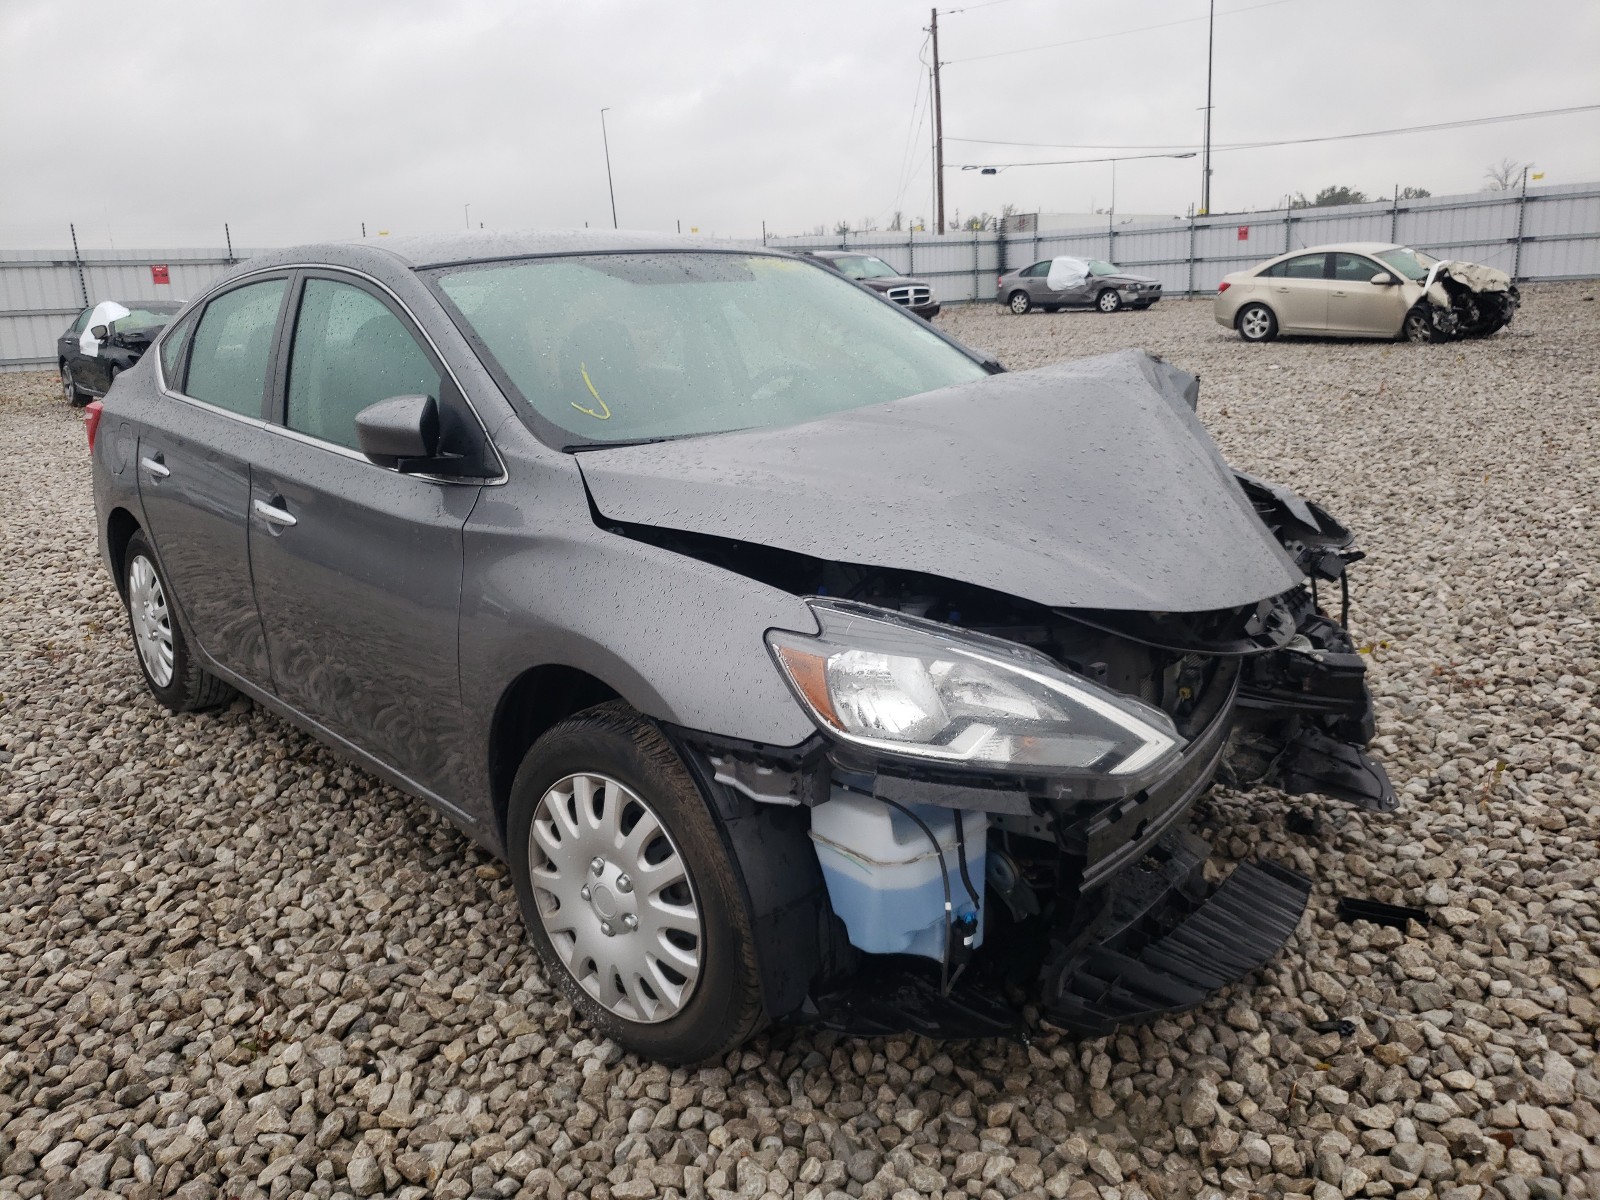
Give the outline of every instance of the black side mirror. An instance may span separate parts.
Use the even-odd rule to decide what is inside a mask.
[[[362,453],[376,464],[405,471],[409,465],[407,460],[430,460],[436,457],[439,443],[439,414],[436,400],[426,395],[400,395],[377,402],[360,411],[355,418],[357,440]]]
[[[89,331],[91,337],[98,341],[103,341],[107,339],[108,335],[108,327],[103,324],[92,327]]]

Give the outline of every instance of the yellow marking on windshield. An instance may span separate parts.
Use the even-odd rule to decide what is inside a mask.
[[[586,365],[580,362],[580,372],[587,387],[603,411],[598,412],[592,409],[584,407],[576,402],[572,402],[572,406],[580,412],[600,420],[608,420],[611,415],[609,408],[596,389],[586,370]]]

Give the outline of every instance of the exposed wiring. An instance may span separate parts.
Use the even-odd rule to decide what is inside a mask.
[[[899,811],[916,824],[933,846],[939,866],[944,899],[943,915],[945,932],[944,950],[941,954],[941,995],[947,995],[954,982],[949,973],[949,947],[953,930],[953,909],[948,869],[942,848],[929,826],[907,807],[887,797],[875,796],[880,801]]]

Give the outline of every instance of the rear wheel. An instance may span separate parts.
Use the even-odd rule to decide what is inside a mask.
[[[1264,304],[1252,303],[1240,311],[1236,323],[1238,331],[1242,339],[1248,342],[1267,342],[1277,337],[1278,327],[1275,315]]]
[[[1115,313],[1123,307],[1123,303],[1119,293],[1113,289],[1108,288],[1100,291],[1096,299],[1096,307],[1103,313]]]
[[[61,386],[67,403],[74,407],[80,407],[86,404],[90,398],[88,394],[81,391],[75,383],[71,367],[66,363],[62,363],[60,369]]]
[[[546,732],[529,751],[512,785],[506,847],[522,913],[550,978],[594,1028],[643,1056],[678,1063],[698,1062],[738,1046],[764,1024],[753,938],[743,895],[711,811],[677,753],[657,728],[626,704],[614,702],[582,712]]]
[[[1019,289],[1011,294],[1008,301],[1008,307],[1013,314],[1023,315],[1030,311],[1032,304],[1031,298],[1027,292]]]
[[[139,664],[150,692],[158,702],[175,713],[213,708],[234,696],[233,689],[203,669],[193,657],[171,602],[171,593],[143,532],[133,534],[124,552],[123,593]]]

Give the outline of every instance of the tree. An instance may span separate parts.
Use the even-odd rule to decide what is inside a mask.
[[[1429,189],[1407,186],[1399,190],[1399,199],[1406,200],[1427,198],[1433,195]]]
[[[897,209],[893,214],[891,221],[887,228],[891,231],[899,232],[903,230],[903,213]]]
[[[1489,164],[1485,173],[1486,184],[1483,190],[1490,191],[1504,191],[1512,189],[1519,185],[1523,171],[1532,163],[1522,163],[1510,158],[1504,158],[1497,164]]]
[[[835,224],[834,231],[835,236],[843,237],[848,235],[851,231],[851,226],[847,220],[842,220]]]

